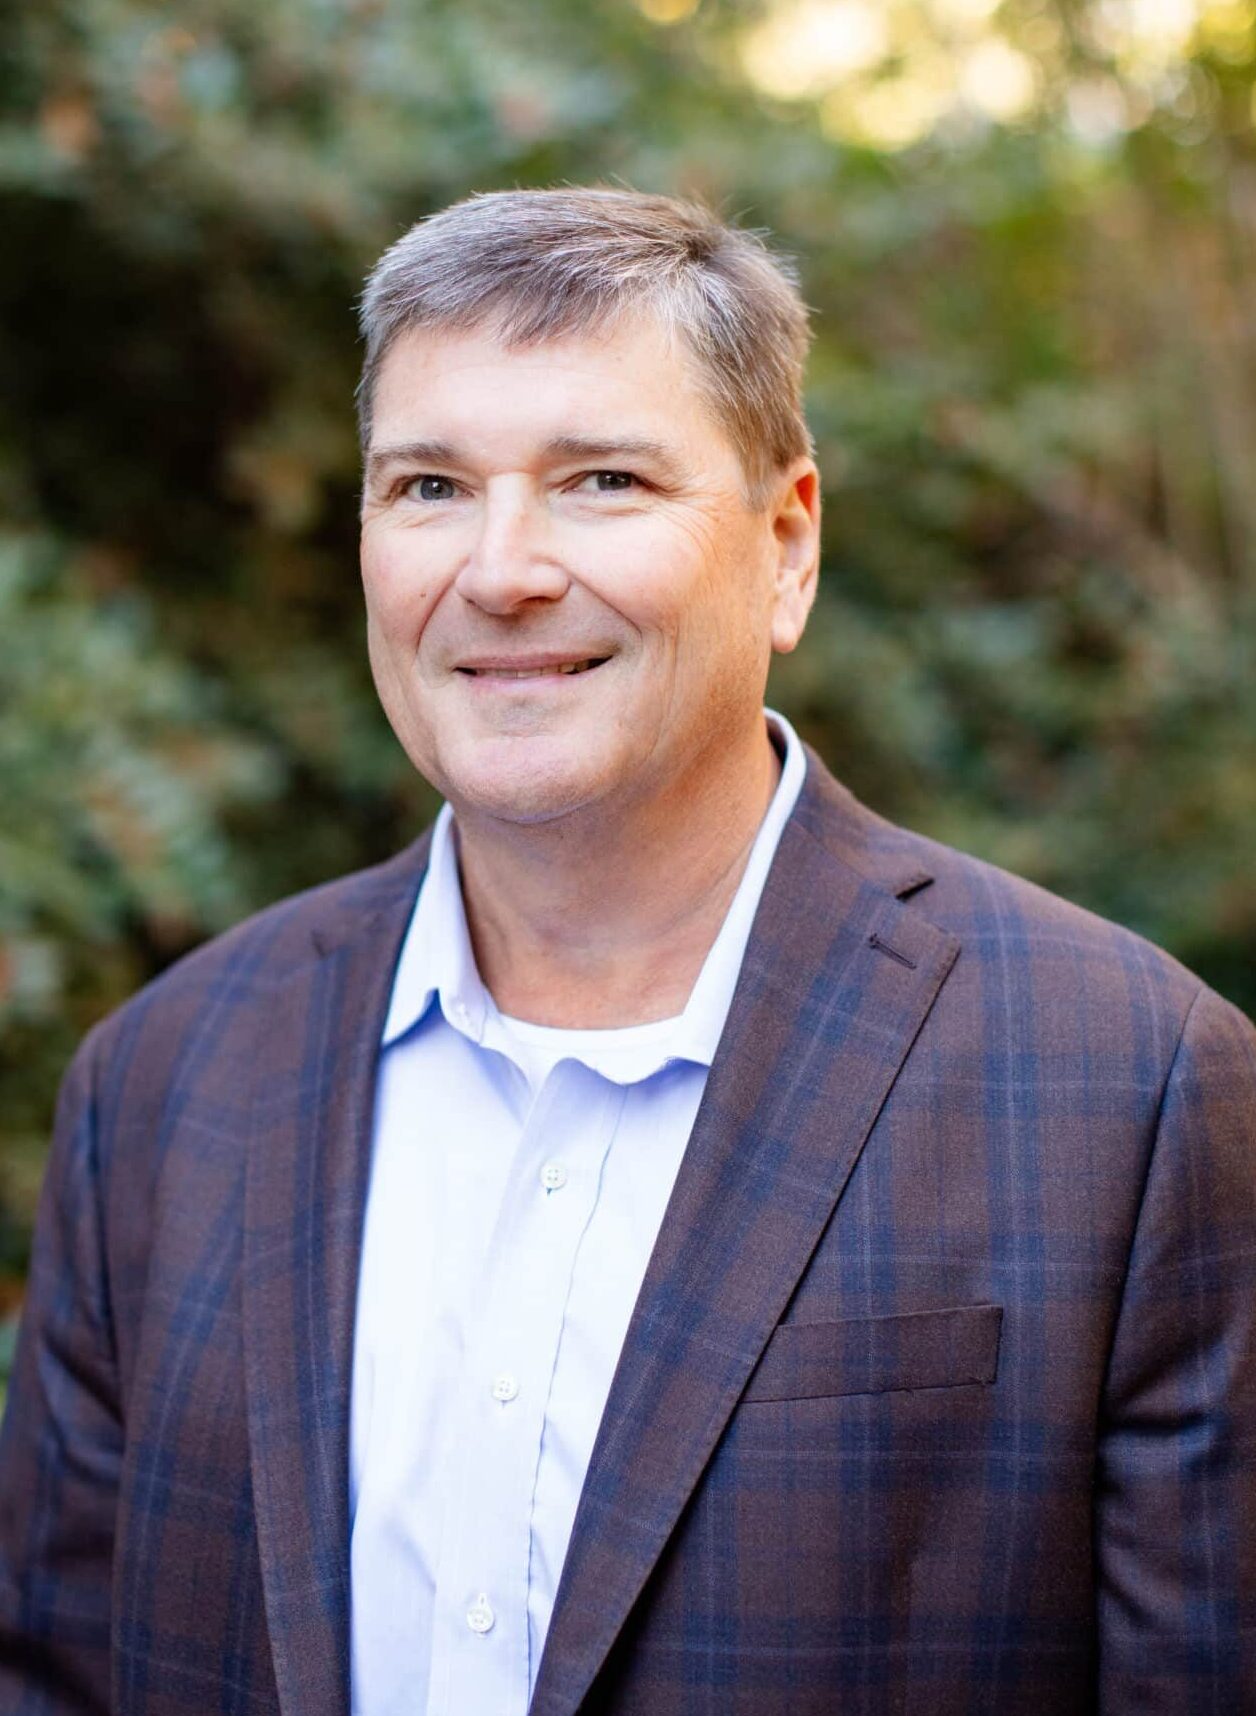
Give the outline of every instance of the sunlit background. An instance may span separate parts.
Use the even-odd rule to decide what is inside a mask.
[[[1250,1010],[1256,1008],[1256,4],[1236,0],[466,0],[15,0],[0,24],[0,1042],[0,1328],[16,1316],[56,1081],[82,1032],[168,961],[272,898],[396,850],[432,810],[376,710],[365,669],[355,561],[354,297],[368,263],[411,220],[474,188],[597,180],[702,194],[796,255],[819,331],[809,403],[828,495],[824,589],[805,647],[779,674],[772,693],[847,783],[879,810],[1030,876],[1159,940]]]
[[[1249,64],[1253,13],[1246,0],[1100,0],[1088,7],[1041,6],[1009,8],[994,0],[800,0],[771,8],[737,32],[737,58],[750,84],[779,99],[817,103],[821,130],[836,142],[900,151],[941,130],[957,141],[984,125],[1034,125],[1058,116],[1079,145],[1102,147],[1147,122],[1157,113],[1206,127],[1218,92],[1197,63],[1212,58],[1239,67]],[[642,0],[647,17],[675,23],[698,9],[686,0]]]

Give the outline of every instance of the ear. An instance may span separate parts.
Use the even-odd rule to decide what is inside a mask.
[[[771,639],[774,652],[788,653],[798,646],[815,594],[818,575],[820,544],[820,488],[818,471],[812,459],[798,459],[781,477],[772,510],[772,527],[776,551]]]

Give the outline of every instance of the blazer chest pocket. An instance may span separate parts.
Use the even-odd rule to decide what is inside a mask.
[[[993,1383],[997,1370],[1003,1310],[1000,1305],[980,1304],[879,1317],[780,1324],[768,1342],[742,1397],[743,1401],[791,1400]]]

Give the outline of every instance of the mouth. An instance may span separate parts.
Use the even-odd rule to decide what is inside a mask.
[[[466,677],[516,681],[567,676],[586,673],[604,664],[610,657],[593,657],[571,660],[521,664],[486,662],[458,666],[456,671]]]

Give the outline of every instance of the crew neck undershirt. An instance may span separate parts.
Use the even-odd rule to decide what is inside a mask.
[[[683,1015],[627,1026],[607,1028],[564,1028],[538,1024],[498,1012],[498,1019],[518,1053],[533,1090],[539,1089],[555,1066],[567,1058],[576,1060],[612,1077],[629,1073],[649,1049],[666,1044],[678,1031]]]

